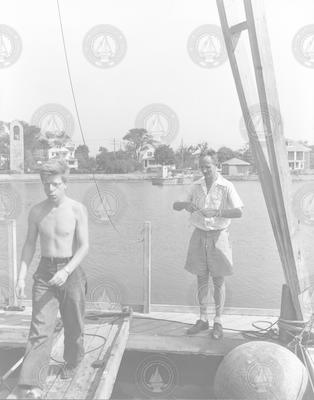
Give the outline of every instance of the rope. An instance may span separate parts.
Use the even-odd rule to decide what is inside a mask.
[[[63,27],[60,7],[59,0],[56,0],[57,4],[58,12],[58,16],[59,20],[62,39],[63,46],[66,65],[71,91],[72,96],[76,115],[78,122],[80,133],[84,144],[87,148],[85,137],[82,126],[81,120],[79,114],[75,93],[71,75],[68,57]],[[90,170],[92,175],[92,179],[96,187],[97,193],[99,197],[102,206],[111,225],[114,229],[125,241],[133,243],[138,243],[143,242],[143,238],[132,241],[124,238],[124,237],[114,223],[111,218],[106,208],[100,191],[99,186],[95,177],[94,171]]]

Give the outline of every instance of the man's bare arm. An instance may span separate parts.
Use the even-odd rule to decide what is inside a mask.
[[[37,239],[38,235],[38,229],[36,219],[36,211],[33,207],[29,213],[28,222],[28,229],[26,239],[22,250],[20,268],[19,279],[25,279],[28,268],[33,258],[35,252]]]
[[[33,258],[35,252],[37,239],[38,235],[38,229],[36,219],[36,212],[35,208],[32,208],[29,214],[28,219],[28,229],[26,239],[22,251],[19,275],[16,287],[16,292],[18,297],[24,297],[25,280],[28,268]]]
[[[70,275],[80,264],[84,258],[87,254],[89,249],[88,226],[88,221],[87,212],[85,206],[81,204],[77,208],[77,220],[75,233],[76,235],[76,244],[77,244],[75,253],[72,258],[70,262],[66,265],[65,270]]]

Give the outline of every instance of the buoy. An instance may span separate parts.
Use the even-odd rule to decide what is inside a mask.
[[[286,348],[278,344],[264,341],[253,341],[241,345],[235,348],[226,355],[219,366],[215,377],[214,388],[216,397],[220,399],[279,400],[301,400],[307,387],[308,379],[308,374],[306,369],[303,364],[296,355]]]

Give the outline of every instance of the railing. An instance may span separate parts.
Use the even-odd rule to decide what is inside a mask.
[[[0,289],[3,293],[0,297],[6,296],[6,290],[8,297],[8,305],[17,306],[17,300],[16,293],[14,289],[16,284],[17,278],[17,252],[16,229],[16,219],[5,219],[1,218],[0,223],[1,227],[4,228],[5,234],[7,238],[7,260],[8,264],[7,273],[7,282],[5,282],[5,273],[1,275],[4,282],[1,282]]]

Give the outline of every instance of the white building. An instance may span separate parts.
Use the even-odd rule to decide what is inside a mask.
[[[310,158],[311,148],[307,147],[303,143],[289,140],[287,141],[288,161],[290,170],[298,171],[307,170],[310,168]]]
[[[75,157],[75,145],[72,143],[64,143],[66,144],[59,145],[55,145],[52,147],[48,149],[48,159],[54,159],[52,158],[62,159],[66,161],[69,168],[72,169],[78,169],[78,161]]]
[[[156,147],[150,144],[148,144],[144,151],[143,149],[140,154],[140,162],[145,170],[148,168],[152,167],[156,167],[158,166],[156,163],[154,156],[155,149]]]

